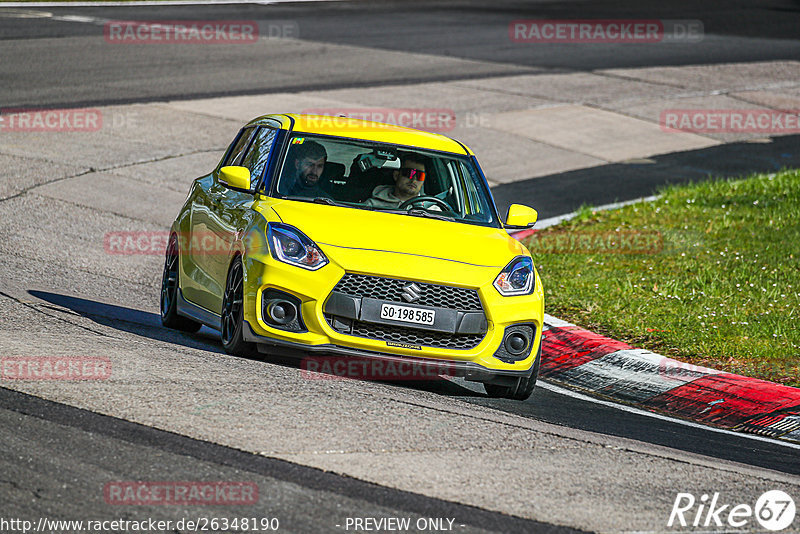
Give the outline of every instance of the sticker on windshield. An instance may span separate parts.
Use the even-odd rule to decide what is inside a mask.
[[[292,144],[303,144],[304,142],[304,138],[294,138],[291,143]]]

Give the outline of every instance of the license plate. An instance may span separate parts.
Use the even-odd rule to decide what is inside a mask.
[[[435,315],[435,311],[417,308],[388,304],[382,304],[380,318],[412,323],[430,325],[434,324]]]

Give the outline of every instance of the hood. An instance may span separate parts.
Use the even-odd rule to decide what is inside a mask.
[[[283,222],[296,227],[321,246],[339,247],[351,249],[382,251],[455,261],[472,265],[503,268],[513,257],[525,253],[522,245],[501,229],[399,214],[293,201],[281,201],[271,206]]]

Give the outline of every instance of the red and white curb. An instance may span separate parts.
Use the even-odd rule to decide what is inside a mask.
[[[800,443],[800,389],[685,363],[602,336],[551,316],[545,315],[540,376],[548,382],[655,413],[660,413],[718,428]],[[538,221],[537,228],[511,234],[520,241],[541,229],[574,218],[574,212]],[[657,195],[593,208],[599,210],[615,209],[630,204],[655,200]]]
[[[550,382],[622,403],[720,428],[800,443],[800,389],[688,364],[602,336],[545,314],[540,377]]]

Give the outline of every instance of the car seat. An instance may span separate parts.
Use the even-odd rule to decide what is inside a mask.
[[[351,164],[347,187],[351,195],[351,201],[356,202],[362,202],[371,197],[373,189],[380,185],[389,185],[394,184],[393,173],[393,168],[383,168],[375,167],[362,171],[358,164],[358,158],[357,156]]]
[[[345,169],[345,165],[341,163],[326,161],[324,168],[319,180],[319,184],[320,188],[330,194],[334,199],[341,200],[347,200],[342,196],[346,196],[346,187],[347,183],[344,177]]]

